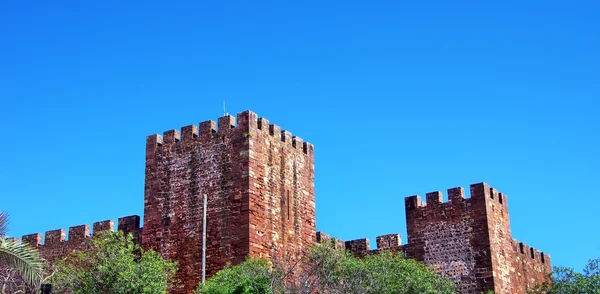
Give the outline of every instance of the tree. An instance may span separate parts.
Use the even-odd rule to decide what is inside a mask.
[[[317,245],[311,249],[300,259],[294,258],[293,254],[275,256],[271,263],[264,260],[250,259],[236,266],[229,266],[220,271],[203,286],[199,285],[198,292],[209,294],[269,293],[407,293],[455,293],[454,284],[451,280],[444,279],[432,270],[414,260],[406,259],[399,255],[391,252],[382,252],[378,254],[358,258],[345,251],[335,249],[331,246]]]
[[[271,289],[272,271],[271,267],[267,261],[263,259],[255,259],[250,258],[236,266],[229,265],[224,269],[216,273],[212,278],[208,280],[203,287],[201,283],[196,293],[217,294],[241,294],[245,293],[262,294],[272,293]]]
[[[8,231],[8,215],[4,212],[0,212],[0,267],[12,274],[16,274],[16,278],[22,281],[28,285],[35,285],[40,279],[43,271],[44,261],[40,256],[36,248],[31,247],[25,244],[20,244],[14,241],[5,239]],[[6,284],[3,281],[0,293],[4,293]]]
[[[600,257],[589,261],[582,273],[577,272],[570,268],[564,267],[554,267],[553,273],[551,275],[552,283],[545,283],[536,287],[531,293],[563,294],[564,293],[600,294]]]
[[[175,262],[167,261],[159,254],[153,250],[145,251],[138,245],[133,242],[132,234],[125,235],[120,232],[98,232],[89,242],[86,252],[75,251],[55,264],[55,275],[50,279],[55,293],[72,293],[76,294],[103,293],[148,294],[161,293],[166,293],[170,284],[174,281],[174,276],[177,266]]]

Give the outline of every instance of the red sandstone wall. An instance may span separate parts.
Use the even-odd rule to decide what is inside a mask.
[[[313,147],[297,138],[262,119],[260,125],[256,114],[247,111],[238,114],[238,126],[232,116],[219,117],[217,129],[215,121],[207,121],[200,124],[199,130],[193,125],[182,128],[181,134],[176,130],[165,132],[163,137],[156,135],[147,137],[144,224],[142,243],[145,248],[154,248],[168,258],[178,260],[180,267],[177,277],[184,283],[181,293],[188,293],[198,284],[201,275],[202,195],[208,194],[207,225],[207,277],[211,276],[230,262],[234,264],[241,262],[249,255],[269,257],[273,243],[277,247],[304,248],[308,242],[314,242],[315,234]]]
[[[461,293],[472,293],[493,288],[493,284],[485,208],[485,200],[479,191],[475,190],[470,199],[464,199],[464,190],[460,187],[447,190],[450,202],[442,203],[442,192],[434,192],[426,194],[427,204],[423,203],[418,195],[406,198],[405,205],[407,221],[408,243],[406,250],[409,257],[421,260],[432,267],[443,276],[452,279]]]
[[[523,293],[546,280],[548,274],[552,272],[551,259],[549,255],[518,241],[518,240],[512,238],[512,245],[513,253],[511,257],[512,267],[511,272],[511,276],[514,286],[514,293]]]
[[[45,232],[45,242],[42,243],[42,235],[38,233],[26,235],[22,236],[22,242],[38,248],[41,256],[51,262],[57,259],[63,258],[71,252],[77,250],[86,250],[87,240],[91,237],[90,233],[90,229],[88,225],[71,226],[69,229],[68,240],[65,230],[61,229],[49,231]],[[139,216],[133,216],[119,218],[118,222],[118,228],[125,233],[132,233],[134,237],[134,241],[139,242],[140,237]],[[114,231],[114,224],[110,219],[105,221],[97,222],[93,224],[93,232],[108,231]]]
[[[495,293],[515,293],[517,283],[511,279],[512,259],[514,255],[512,248],[512,240],[510,226],[510,221],[508,213],[507,198],[503,193],[499,193],[496,189],[490,187],[485,184],[477,188],[483,189],[479,192],[484,194],[486,201],[487,220],[490,243],[490,249],[492,260],[492,265],[494,280],[494,289]]]
[[[312,144],[304,143],[302,139],[286,131],[281,131],[279,126],[272,124],[267,120],[262,118],[257,121],[255,117],[250,117],[250,161],[249,165],[250,183],[250,250],[252,255],[270,257],[274,254],[272,248],[284,255],[283,251],[292,252],[302,251],[315,242],[316,233],[314,183],[314,148]]]

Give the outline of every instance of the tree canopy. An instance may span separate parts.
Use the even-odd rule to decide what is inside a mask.
[[[530,293],[564,294],[576,293],[589,294],[600,294],[600,258],[589,260],[582,272],[577,272],[571,268],[563,267],[554,267],[552,275],[552,283],[545,283],[536,287],[537,288]]]
[[[226,267],[206,282],[205,286],[199,285],[197,293],[214,294],[271,293],[406,293],[455,293],[454,283],[441,277],[431,269],[411,259],[406,259],[399,255],[389,252],[385,252],[360,258],[355,257],[344,251],[334,249],[330,246],[315,246],[304,256],[295,262],[293,258],[277,256],[272,263],[262,259],[248,259],[239,265]]]
[[[134,244],[132,234],[125,235],[121,232],[99,232],[90,239],[86,252],[76,251],[55,263],[55,273],[51,279],[55,293],[69,293],[80,294],[103,293],[150,294],[167,293],[169,285],[173,280],[177,267],[176,263],[166,260],[158,253],[152,250],[144,251],[139,245]]]

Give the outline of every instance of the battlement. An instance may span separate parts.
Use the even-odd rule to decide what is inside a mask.
[[[358,256],[362,256],[369,252],[370,250],[370,240],[367,238],[361,238],[363,239],[358,239],[347,241],[345,242],[345,246],[346,250],[348,250],[353,254]]]
[[[407,212],[415,210],[422,210],[426,209],[433,210],[442,209],[451,206],[463,206],[463,210],[469,210],[472,204],[493,202],[497,206],[508,209],[507,196],[504,194],[499,192],[494,188],[490,187],[487,183],[482,182],[470,185],[470,198],[465,198],[465,193],[464,188],[460,187],[451,188],[447,190],[448,201],[444,203],[442,192],[437,191],[426,193],[426,202],[424,202],[419,195],[410,196],[405,198],[405,208]]]
[[[323,232],[317,232],[316,235],[316,242],[319,244],[323,244],[332,243],[335,249],[345,249],[345,242],[339,239],[335,238],[333,238],[329,235]]]
[[[520,254],[520,258],[523,260],[528,260],[529,262],[533,262],[541,264],[551,264],[551,256],[546,253],[542,252],[537,249],[517,240],[513,238],[512,243],[513,249],[515,253]]]
[[[77,247],[82,245],[92,236],[90,232],[90,226],[86,224],[69,227],[68,232],[68,240],[66,231],[63,229],[50,230],[45,232],[44,242],[42,242],[42,234],[38,233],[30,234],[22,236],[21,241],[24,244],[28,244],[35,247],[54,247],[61,246],[70,247],[74,246]],[[128,217],[119,218],[118,225],[120,231],[124,231],[126,233],[134,233],[140,230],[139,221],[140,217],[136,215],[126,216]],[[93,233],[104,231],[114,231],[114,224],[112,220],[107,220],[93,223]]]
[[[228,115],[218,118],[217,122],[210,120],[199,123],[199,127],[194,124],[182,127],[180,131],[175,129],[165,131],[162,136],[158,134],[151,135],[147,137],[147,147],[154,147],[198,140],[211,140],[214,138],[220,138],[224,143],[227,136],[243,136],[246,138],[250,138],[254,135],[253,132],[267,132],[270,136],[279,137],[281,141],[296,149],[301,149],[304,154],[312,155],[314,152],[314,146],[310,143],[297,136],[293,136],[291,132],[281,129],[277,124],[270,124],[268,120],[264,118],[260,118],[253,112],[248,110],[237,114],[237,125],[235,117]]]
[[[378,249],[383,250],[395,248],[399,247],[402,245],[401,238],[400,234],[394,233],[396,234],[390,234],[379,236],[376,237],[377,250]]]

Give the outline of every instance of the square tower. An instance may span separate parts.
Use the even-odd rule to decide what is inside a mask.
[[[546,276],[551,272],[550,257],[512,238],[508,211],[507,196],[484,183],[470,185],[471,198],[465,199],[464,189],[460,187],[448,189],[449,202],[442,202],[442,193],[438,191],[426,194],[425,204],[418,195],[405,198],[405,205],[407,222],[408,244],[403,247],[407,256],[422,261],[439,273],[455,282],[460,293],[479,293],[492,290],[496,293],[523,293],[546,280]]]
[[[218,119],[218,123],[209,121],[175,130],[147,137],[146,154],[144,221],[142,236],[142,247],[159,251],[163,256],[179,263],[178,279],[184,283],[180,293],[188,293],[195,288],[201,277],[201,259],[203,194],[207,194],[207,246],[206,257],[208,278],[229,263],[238,264],[248,256],[269,258],[285,246],[286,250],[303,251],[315,242],[314,155],[314,147],[288,132],[249,111],[237,114],[237,126],[234,117],[228,115]]]

